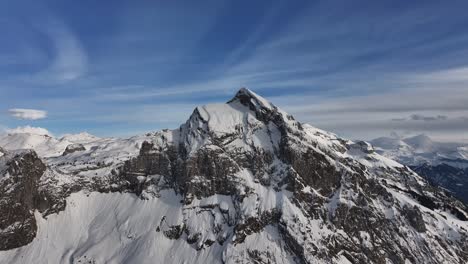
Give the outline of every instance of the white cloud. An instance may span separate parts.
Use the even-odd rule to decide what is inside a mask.
[[[468,124],[464,118],[468,116],[468,90],[464,91],[447,86],[443,90],[425,84],[421,86],[417,86],[413,89],[402,89],[364,95],[348,95],[337,97],[321,96],[313,93],[307,94],[284,95],[268,98],[275,104],[296,117],[300,122],[306,122],[323,129],[332,131],[344,137],[356,139],[370,139],[388,134],[389,131],[406,132],[413,134],[425,133],[438,140],[468,142],[467,134]]]
[[[40,135],[47,135],[52,136],[52,135],[47,129],[39,127],[23,126],[24,127],[19,127],[12,129],[7,129],[6,132],[9,133],[24,133]]]
[[[88,56],[81,42],[71,29],[69,28],[60,20],[51,18],[51,20],[40,28],[49,38],[53,46],[54,57],[50,64],[50,66],[37,74],[39,78],[46,81],[63,82],[74,80],[84,75],[88,67]]]
[[[453,68],[436,71],[421,74],[411,77],[417,81],[428,82],[434,82],[446,84],[456,82],[464,82],[465,84],[468,80],[468,66]]]
[[[34,120],[43,119],[47,117],[47,112],[42,110],[31,109],[27,109],[15,108],[13,109],[9,109],[8,111],[11,116],[17,118],[17,119]]]

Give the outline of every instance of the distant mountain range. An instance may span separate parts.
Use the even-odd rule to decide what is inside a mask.
[[[66,134],[59,138],[52,136],[46,129],[29,127],[21,127],[0,135],[0,146],[7,150],[26,149],[34,149],[37,154],[42,157],[49,157],[61,155],[69,144],[77,144],[94,142],[99,140],[99,138],[86,132],[75,134]]]
[[[403,164],[407,165],[420,175],[424,177],[433,184],[446,189],[458,198],[468,204],[468,145],[456,143],[448,143],[436,142],[424,134],[405,138],[393,137],[381,137],[371,141],[377,152],[385,156],[398,161]]]

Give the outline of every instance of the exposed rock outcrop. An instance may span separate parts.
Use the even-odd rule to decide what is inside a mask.
[[[4,167],[0,174],[1,175],[0,182],[0,250],[10,249],[24,245],[32,241],[36,235],[37,227],[34,212],[41,198],[38,191],[38,183],[46,168],[44,164],[34,151],[22,151],[18,152],[8,153],[6,157],[1,157]]]
[[[82,144],[74,143],[76,144],[72,144],[68,145],[62,155],[64,156],[78,151],[84,151],[86,150],[84,146]]]

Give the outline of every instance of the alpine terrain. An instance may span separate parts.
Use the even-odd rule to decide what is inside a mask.
[[[165,130],[125,139],[95,137],[88,134],[67,135],[59,139],[52,136],[27,133],[9,133],[0,139],[0,263],[395,263],[468,263],[468,209],[464,204],[429,183],[408,167],[377,153],[369,143],[346,140],[333,134],[296,121],[293,117],[244,87],[227,103],[198,106],[187,121],[176,130]]]
[[[432,139],[425,135],[419,135],[413,137],[401,138],[397,136],[391,137],[381,137],[371,141],[372,145],[375,146],[378,153],[388,157],[408,166],[420,175],[425,178],[434,185],[439,186],[449,191],[450,193],[468,204],[468,145],[453,143],[434,142]]]

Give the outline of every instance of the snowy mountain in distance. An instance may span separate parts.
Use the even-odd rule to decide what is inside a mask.
[[[6,150],[0,158],[0,263],[403,263],[466,263],[468,259],[468,210],[464,204],[434,187],[407,167],[377,153],[370,144],[362,141],[350,141],[309,125],[299,123],[290,115],[250,90],[243,88],[226,104],[212,104],[197,107],[187,121],[177,129],[160,131],[126,139],[107,138],[73,143],[58,155],[38,156],[34,150]]]
[[[61,155],[70,144],[77,143],[88,143],[99,140],[99,138],[85,132],[77,134],[68,134],[59,139],[55,138],[47,129],[37,127],[24,126],[26,127],[20,127],[6,131],[6,133],[0,134],[0,146],[7,150],[26,149],[34,149],[40,157],[49,157]]]
[[[437,151],[438,147],[427,135],[421,134],[416,136],[410,137],[403,139],[403,141],[414,149],[416,153],[425,153],[433,151]]]
[[[463,168],[468,167],[468,163],[463,162],[463,160],[468,160],[468,146],[462,144],[452,143],[435,142],[426,135],[421,135],[405,138],[391,137],[382,137],[369,141],[375,147],[377,152],[391,158],[399,161],[407,165],[418,165],[426,163],[428,164],[437,165],[443,163]]]
[[[446,189],[451,192],[455,196],[467,203],[468,203],[468,146],[463,144],[434,142],[427,135],[419,135],[412,137],[405,138],[391,137],[381,137],[371,141],[377,152],[385,156],[398,161],[409,166],[420,175],[424,177],[433,184]]]
[[[7,132],[11,134],[26,134],[43,135],[52,136],[52,135],[47,129],[39,127],[23,126],[22,127],[18,127],[13,129],[9,129],[5,132]]]
[[[67,134],[63,135],[60,139],[60,141],[66,141],[74,143],[87,143],[99,140],[100,138],[86,132],[80,132],[82,133],[74,134]]]
[[[42,128],[28,127],[21,127],[8,131],[0,135],[0,147],[2,147],[6,150],[27,149],[33,149],[42,156],[57,155],[65,149],[69,142],[62,142],[53,137],[47,130]]]

